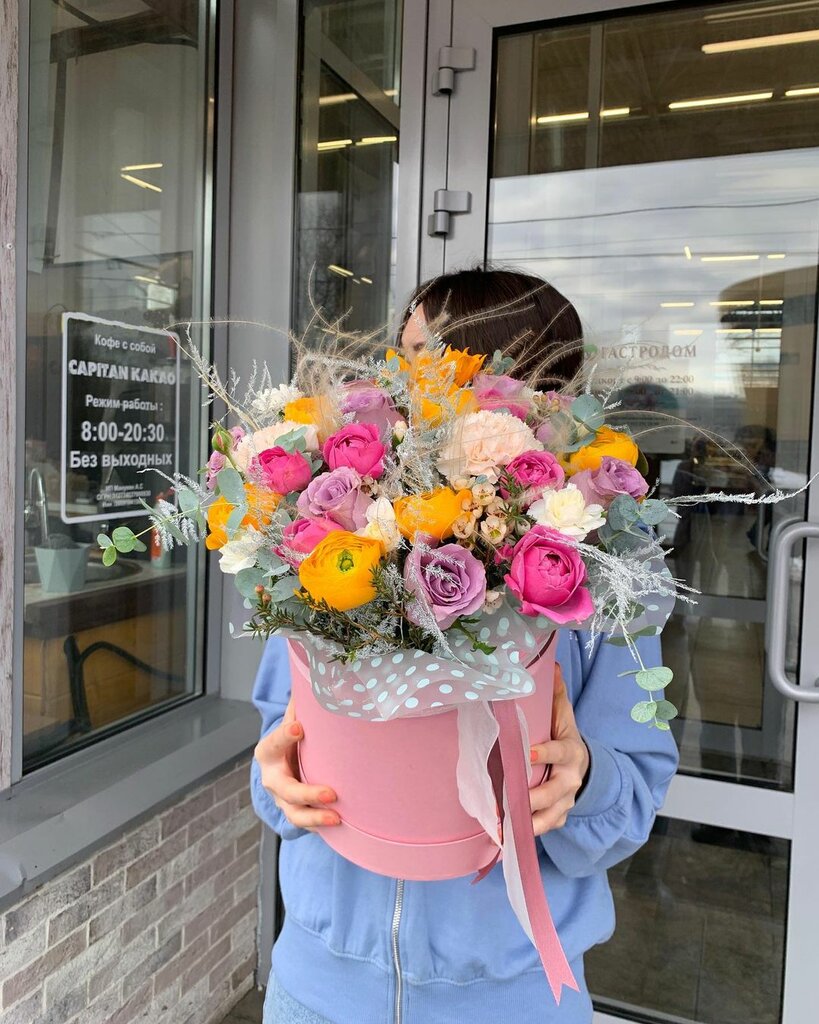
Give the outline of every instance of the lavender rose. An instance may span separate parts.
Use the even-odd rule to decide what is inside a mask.
[[[405,561],[404,576],[408,591],[416,595],[407,608],[407,617],[421,625],[431,612],[441,630],[448,629],[459,616],[472,614],[482,607],[486,593],[486,579],[484,566],[471,552],[457,544],[446,544],[434,549],[414,547]]]
[[[648,491],[648,484],[642,475],[629,462],[610,456],[603,456],[599,467],[595,469],[583,470],[573,475],[572,481],[581,491],[587,503],[600,504],[606,509],[618,495],[628,494],[636,500],[644,498]]]
[[[531,408],[532,391],[523,383],[508,376],[479,373],[474,377],[472,391],[479,409],[494,411],[505,409],[510,413],[520,419],[525,420]]]
[[[313,518],[328,518],[351,532],[363,528],[367,524],[366,512],[373,499],[361,491],[361,477],[356,471],[348,467],[340,467],[329,472],[323,473],[314,478],[298,498],[297,507],[303,515]]]
[[[361,423],[366,422],[375,424],[378,428],[381,437],[390,435],[395,424],[402,419],[389,394],[372,384],[365,382],[354,382],[344,385],[339,405],[342,414],[353,414],[353,422]]]

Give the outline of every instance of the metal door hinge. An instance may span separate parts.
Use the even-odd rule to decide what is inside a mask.
[[[475,48],[456,47],[446,46],[439,50],[437,70],[433,71],[432,88],[433,95],[449,95],[453,93],[455,88],[455,72],[475,69],[476,53]]]
[[[471,208],[471,193],[467,191],[459,191],[440,189],[434,192],[433,213],[429,216],[428,227],[428,235],[433,236],[449,236],[451,225],[451,214],[468,213]]]

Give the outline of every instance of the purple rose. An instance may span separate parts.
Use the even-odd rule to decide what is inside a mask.
[[[584,584],[586,580],[586,568],[578,551],[559,531],[537,524],[516,544],[509,573],[504,577],[509,589],[521,602],[521,614],[533,616],[542,614],[561,626],[571,622],[580,623],[589,618],[594,609],[590,594]]]
[[[404,577],[408,592],[415,594],[407,609],[407,617],[418,624],[422,624],[431,611],[440,629],[448,629],[461,615],[469,615],[482,607],[486,593],[486,579],[484,566],[471,552],[455,543],[434,548],[414,548],[405,561]]]
[[[618,495],[627,494],[637,500],[644,498],[648,491],[648,484],[642,475],[629,462],[610,456],[603,456],[599,468],[581,471],[573,475],[571,482],[578,487],[587,503],[595,503],[607,508]]]
[[[552,391],[544,393],[546,417],[560,413],[570,414],[571,405],[574,400],[574,396]],[[548,447],[552,447],[555,443],[560,441],[560,437],[548,418],[547,418],[535,432],[537,439]]]
[[[390,435],[395,424],[402,418],[396,408],[390,395],[379,387],[366,382],[352,382],[344,385],[340,401],[340,409],[343,414],[352,414],[355,422],[366,422],[376,424],[381,437]]]
[[[565,474],[556,457],[551,452],[532,450],[515,457],[506,467],[506,472],[523,488],[522,503],[527,507],[542,496],[543,492],[548,489],[558,489],[562,487],[565,479]],[[510,495],[507,489],[501,486],[501,494],[505,499]]]
[[[251,460],[249,468],[252,478],[278,494],[285,495],[295,491],[302,491],[310,481],[312,476],[312,467],[310,461],[299,451],[289,452],[279,445],[265,450]]]
[[[300,556],[307,556],[329,533],[343,529],[338,523],[323,519],[298,519],[288,524],[282,531],[282,543],[275,548],[275,553],[284,560],[288,562],[295,568],[301,560]]]
[[[527,419],[531,406],[532,391],[523,383],[508,376],[478,373],[473,380],[472,393],[480,409],[494,411],[503,409],[522,420]]]
[[[366,525],[366,511],[373,500],[361,491],[361,477],[356,471],[348,467],[341,467],[329,472],[323,473],[314,478],[298,498],[297,507],[303,515],[314,518],[328,518],[345,529],[354,532]]]
[[[353,469],[362,476],[369,476],[376,479],[383,474],[386,449],[379,439],[379,427],[373,423],[350,423],[325,440],[322,450],[323,458],[331,470],[345,466]]]
[[[227,457],[221,452],[217,451],[213,451],[207,463],[205,484],[208,490],[214,490],[216,486],[216,475],[224,468],[227,463]],[[240,426],[233,426],[228,432],[233,440],[233,449],[234,451],[238,443],[245,435],[245,430]]]

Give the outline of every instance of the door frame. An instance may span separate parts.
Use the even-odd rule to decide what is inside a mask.
[[[606,0],[515,0],[503,4],[488,0],[428,0],[426,53],[419,52],[417,33],[405,39],[404,66],[427,66],[423,82],[419,74],[405,80],[401,108],[423,112],[423,137],[402,140],[413,145],[402,157],[402,183],[413,186],[412,196],[402,189],[402,201],[411,201],[420,236],[416,276],[407,259],[399,276],[399,298],[415,283],[451,269],[485,263],[487,217],[494,40],[496,29],[569,20],[578,21],[601,15],[665,7],[654,0],[632,0],[627,4]],[[800,703],[796,722],[793,791],[783,792],[752,785],[679,775],[673,781],[661,814],[666,817],[785,839],[791,842],[782,1024],[801,1024],[819,1001],[819,974],[811,967],[816,922],[819,918],[819,887],[815,886],[815,859],[819,844],[819,704]],[[807,687],[819,686],[819,630],[807,628],[819,620],[819,542],[808,541],[805,548],[799,685]],[[452,216],[452,232],[446,237],[429,237],[426,227],[436,190],[446,188],[471,192],[471,211]],[[433,96],[432,78],[441,46],[475,48],[475,69],[457,73],[452,96]],[[819,347],[815,348],[809,476],[819,475]],[[808,493],[806,519],[819,523],[819,483]],[[622,1018],[596,1012],[594,1024],[608,1024]],[[406,227],[400,245],[414,247],[414,237]]]

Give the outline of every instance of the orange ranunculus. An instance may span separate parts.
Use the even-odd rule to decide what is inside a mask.
[[[269,523],[272,515],[281,500],[281,496],[273,492],[252,484],[245,484],[244,488],[247,495],[248,512],[241,521],[240,527],[251,526],[259,531]],[[236,507],[221,495],[207,507],[207,520],[209,532],[205,540],[206,547],[210,550],[220,550],[228,541],[227,522],[231,514]]]
[[[397,525],[403,536],[412,540],[416,533],[427,534],[438,540],[446,539],[453,533],[453,523],[464,513],[464,502],[471,500],[471,491],[467,489],[456,492],[450,488],[444,487],[434,491],[418,495],[412,495],[397,499],[394,504]]]
[[[416,414],[424,421],[425,425],[431,428],[440,426],[443,421],[454,416],[461,416],[473,411],[477,408],[477,402],[470,390],[460,389],[454,386],[446,397],[438,395],[439,401],[427,397],[417,396],[415,410]]]
[[[597,431],[595,440],[567,456],[563,461],[565,469],[570,476],[582,470],[593,470],[599,467],[604,456],[610,456],[636,466],[639,456],[639,448],[627,434],[616,431],[604,425]]]
[[[317,430],[319,440],[323,441],[335,431],[339,425],[333,403],[329,397],[324,395],[299,398],[287,404],[284,408],[284,419],[315,426]]]
[[[462,350],[452,349],[449,345],[441,358],[444,362],[454,363],[455,369],[454,381],[461,388],[471,381],[481,369],[486,359],[485,355],[470,354],[468,348]]]
[[[380,541],[341,530],[329,533],[299,565],[299,579],[303,587],[314,601],[325,601],[332,608],[339,611],[348,611],[371,601],[376,595],[372,577],[373,571],[382,559],[383,551]]]

